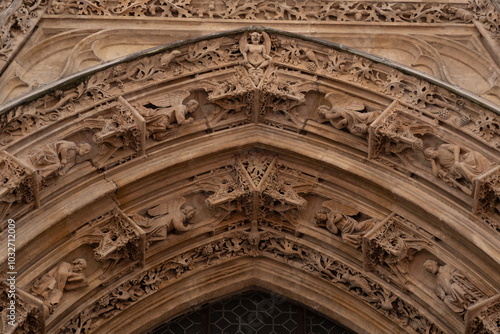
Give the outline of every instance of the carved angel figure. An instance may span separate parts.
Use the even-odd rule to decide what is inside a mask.
[[[134,214],[130,216],[146,233],[146,240],[151,243],[156,241],[165,240],[168,232],[175,230],[181,232],[189,231],[193,226],[190,221],[193,219],[196,211],[194,207],[187,205],[185,207],[186,199],[182,197],[181,198],[169,200],[152,208],[147,211],[148,214],[154,218],[149,218]]]
[[[197,110],[199,106],[198,100],[192,99],[185,104],[183,102],[190,94],[190,92],[186,90],[178,90],[164,96],[153,98],[148,101],[151,104],[160,108],[156,109],[139,108],[139,111],[146,121],[148,134],[156,140],[162,140],[167,129],[172,128],[174,123],[180,125],[193,123],[194,121],[193,117],[186,118],[187,115]]]
[[[470,283],[468,279],[458,271],[447,265],[439,266],[437,261],[430,259],[423,263],[423,265],[426,271],[432,274],[436,275],[437,286],[435,291],[438,297],[444,301],[454,312],[463,315],[469,306],[471,304],[483,297],[484,297],[483,293]]]
[[[28,161],[38,172],[42,178],[46,178],[56,173],[61,176],[66,174],[66,172],[76,165],[78,156],[82,156],[91,152],[91,146],[87,143],[81,143],[77,145],[73,142],[61,140],[54,143],[48,144],[41,147],[30,153],[28,157]]]
[[[259,68],[261,69],[268,65],[272,59],[269,54],[271,49],[271,42],[268,33],[250,32],[251,44],[248,44],[247,39],[247,35],[245,34],[241,37],[240,42],[240,50],[244,58],[243,64],[250,68],[256,69]],[[263,38],[264,39],[263,44],[260,44]]]
[[[82,272],[87,266],[87,261],[83,258],[76,258],[71,264],[67,262],[62,262],[39,279],[35,281],[31,288],[32,292],[37,296],[42,298],[47,315],[53,312],[55,307],[61,299],[64,291],[70,291],[86,287],[88,284],[85,276]]]
[[[326,227],[331,233],[336,234],[340,233],[342,240],[348,244],[357,247],[361,246],[362,237],[374,226],[375,222],[373,218],[360,222],[350,216],[359,215],[359,211],[331,200],[323,203],[323,207],[330,210],[320,210],[315,214],[316,226]]]
[[[433,148],[428,148],[423,152],[426,159],[431,161],[433,174],[445,180],[455,181],[463,178],[472,184],[476,178],[485,172],[491,165],[487,158],[480,153],[475,151],[471,151],[464,154],[460,155],[461,148],[457,145],[451,144],[442,144],[437,149]]]
[[[381,114],[379,111],[365,112],[360,112],[366,108],[361,101],[357,99],[349,97],[341,93],[333,92],[326,94],[325,98],[331,103],[332,107],[329,107],[325,105],[318,106],[318,113],[325,121],[329,121],[335,128],[340,130],[345,129],[357,136],[364,137],[368,134],[368,129],[371,123]]]

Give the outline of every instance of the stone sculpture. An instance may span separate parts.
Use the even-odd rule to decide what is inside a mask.
[[[325,98],[330,102],[331,107],[324,105],[318,106],[318,113],[323,120],[328,121],[338,130],[346,129],[354,135],[362,137],[366,137],[368,133],[368,129],[371,123],[380,115],[380,111],[364,112],[360,112],[366,108],[361,101],[357,99],[349,97],[341,93],[334,92],[326,94]]]
[[[86,155],[91,152],[91,146],[87,143],[74,144],[74,142],[63,140],[56,141],[58,142],[45,145],[32,152],[28,157],[28,161],[38,172],[42,178],[47,178],[54,175],[61,176],[65,175],[69,170],[77,164],[77,157]]]
[[[45,314],[53,313],[56,306],[60,301],[63,296],[64,291],[70,291],[83,288],[87,286],[87,281],[85,276],[82,272],[87,266],[87,261],[83,258],[76,258],[71,264],[67,262],[62,262],[39,279],[32,284],[31,289],[34,295],[43,299],[45,310]]]
[[[354,247],[360,247],[361,245],[362,237],[374,226],[375,222],[374,218],[359,222],[355,218],[350,217],[359,214],[359,211],[353,209],[332,200],[323,203],[323,206],[329,210],[320,210],[315,214],[316,226],[326,227],[332,234],[340,234],[343,241]]]
[[[463,315],[468,308],[468,306],[479,299],[484,296],[479,290],[468,281],[468,279],[459,272],[448,265],[440,266],[436,260],[428,259],[423,265],[426,271],[432,274],[436,275],[436,287],[435,294],[449,307],[456,313]]]

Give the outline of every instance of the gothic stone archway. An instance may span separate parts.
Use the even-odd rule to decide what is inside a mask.
[[[315,308],[355,331],[369,333],[458,333],[482,330],[493,332],[498,303],[499,269],[499,133],[490,130],[497,121],[497,106],[405,68],[341,46],[265,28],[248,28],[166,46],[94,68],[6,105],[2,115],[3,217],[16,220],[20,295],[27,319],[16,329],[21,332],[30,326],[53,333],[144,332],[200,303],[251,286],[261,286]]]

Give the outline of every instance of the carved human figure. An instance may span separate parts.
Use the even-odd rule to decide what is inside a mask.
[[[459,314],[464,314],[470,304],[482,297],[482,292],[475,287],[459,272],[448,265],[440,266],[436,260],[429,259],[424,262],[423,266],[426,271],[432,274],[436,275],[436,295],[442,300],[455,312]]]
[[[32,152],[28,157],[29,161],[38,172],[41,177],[45,178],[57,173],[60,176],[65,175],[72,167],[76,165],[78,156],[82,156],[91,152],[91,146],[87,143],[74,144],[74,142],[63,140],[56,141],[58,142],[45,145]]]
[[[193,226],[191,222],[195,215],[196,211],[194,207],[188,205],[184,206],[186,199],[182,197],[178,199],[173,199],[149,209],[147,213],[154,218],[149,218],[136,214],[131,215],[131,217],[146,233],[146,238],[149,243],[156,241],[165,240],[168,232],[175,230],[179,232],[184,232],[190,230]]]
[[[70,291],[86,287],[88,284],[85,276],[82,272],[87,266],[87,261],[83,258],[76,258],[71,264],[67,262],[62,262],[39,279],[35,281],[31,288],[32,292],[37,296],[42,298],[47,315],[53,312],[55,307],[61,299],[64,291]]]
[[[150,99],[148,102],[160,108],[156,109],[139,108],[139,111],[146,121],[148,134],[156,140],[164,139],[162,135],[169,129],[172,128],[174,123],[180,125],[193,123],[194,121],[193,117],[186,118],[187,115],[197,110],[199,106],[198,100],[191,99],[185,105],[183,102],[190,94],[190,92],[186,90],[178,90],[163,96]]]
[[[251,44],[247,44],[246,35],[242,36],[242,40],[240,42],[240,50],[244,58],[243,64],[249,68],[257,69],[261,69],[267,66],[273,58],[269,55],[270,51],[270,41],[269,37],[266,33],[252,32],[250,34],[251,40]],[[261,44],[262,39],[264,39],[263,44]]]
[[[374,225],[376,221],[372,218],[359,222],[350,216],[360,213],[357,211],[332,200],[323,203],[323,206],[331,210],[322,210],[318,211],[315,215],[316,225],[325,227],[333,234],[340,234],[343,241],[355,247],[360,247],[361,245],[362,238]]]
[[[490,161],[480,153],[475,151],[471,151],[466,153],[461,156],[460,153],[461,149],[458,145],[450,144],[442,144],[437,149],[433,148],[428,148],[423,152],[426,159],[431,161],[433,174],[444,179],[457,180],[463,178],[472,184],[475,179],[486,171],[490,166]]]
[[[379,111],[365,112],[360,112],[366,108],[363,103],[359,100],[340,93],[333,92],[326,94],[325,98],[331,103],[331,107],[324,105],[318,106],[318,113],[322,119],[329,121],[335,128],[340,130],[345,129],[357,136],[363,137],[367,136],[370,124],[381,114]]]

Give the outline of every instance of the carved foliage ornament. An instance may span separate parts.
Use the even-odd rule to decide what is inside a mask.
[[[249,153],[237,157],[227,178],[220,178],[215,186],[215,192],[207,198],[206,204],[210,209],[221,208],[228,212],[241,212],[251,221],[262,221],[270,214],[286,215],[290,210],[303,210],[308,203],[294,189],[294,180],[288,176],[287,168],[281,164],[278,158],[256,151],[250,151]]]
[[[383,276],[387,276],[383,271],[388,271],[392,279],[399,283],[405,284],[407,280],[408,268],[410,262],[419,250],[432,248],[431,235],[400,216],[393,214],[379,224],[369,233],[365,237],[363,248],[364,256],[364,266],[365,270],[378,272]]]
[[[474,213],[488,222],[491,227],[500,232],[500,166],[497,167],[476,179],[474,207]]]
[[[234,237],[224,238],[178,255],[130,280],[123,283],[109,293],[102,296],[92,304],[81,311],[65,328],[61,329],[58,333],[79,332],[92,333],[109,318],[114,316],[138,301],[168,286],[170,282],[180,278],[188,271],[195,270],[241,256],[259,256],[268,257],[287,264],[321,278],[359,298],[403,327],[409,327],[416,333],[431,333],[436,334],[444,333],[418,310],[390,291],[362,274],[333,258],[283,238],[277,238],[270,232],[255,230],[256,226],[252,222],[252,228],[243,232],[233,232]],[[256,238],[252,231],[257,232],[260,237]]]
[[[225,79],[214,82],[205,81],[204,87],[209,93],[209,100],[223,107],[235,101],[228,102],[230,97],[239,97],[235,104],[247,104],[249,100],[241,98],[253,92],[256,78],[260,78],[259,89],[265,93],[260,100],[260,104],[272,105],[273,110],[287,114],[293,120],[289,110],[296,105],[304,103],[305,99],[303,92],[312,89],[309,82],[303,78],[305,73],[313,72],[315,76],[333,77],[354,82],[396,98],[403,98],[417,109],[424,113],[465,131],[493,145],[500,137],[495,128],[496,118],[484,110],[480,116],[464,109],[464,101],[453,94],[419,79],[401,73],[387,66],[344,52],[319,48],[314,50],[309,43],[277,34],[264,38],[268,34],[263,31],[256,44],[246,43],[240,44],[237,37],[224,37],[201,41],[160,55],[147,56],[125,64],[120,64],[96,73],[76,87],[63,91],[53,91],[35,101],[14,108],[1,117],[0,143],[5,145],[16,139],[69,115],[86,110],[93,105],[101,105],[126,92],[171,79],[177,76],[191,75],[213,69],[244,64],[239,71],[230,69],[238,77],[229,83],[224,83]],[[164,108],[163,130],[174,124],[186,124],[191,121],[187,114],[196,108],[197,103],[190,101],[170,103],[151,101],[156,111]],[[353,125],[346,125],[347,130],[364,135],[369,120],[352,121]],[[347,107],[347,113],[355,119],[360,106]],[[333,120],[332,124],[341,126],[341,120],[325,113],[324,118]],[[249,75],[251,70],[265,70],[264,74],[255,76]],[[271,49],[266,45],[263,40],[271,41]],[[256,60],[245,61],[245,57]],[[290,66],[297,68],[290,72]],[[339,112],[331,109],[330,113]],[[271,62],[274,70],[270,70]]]

